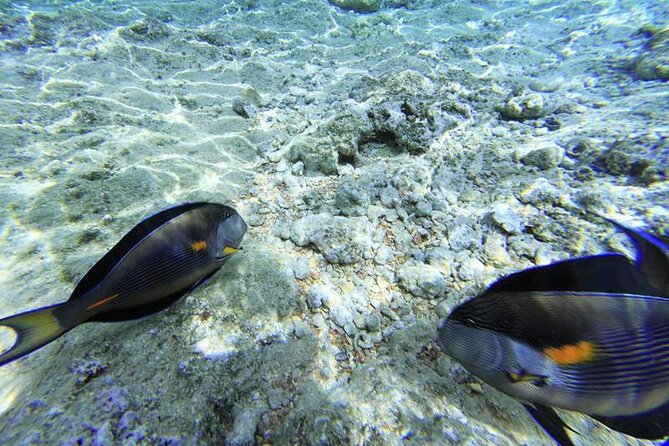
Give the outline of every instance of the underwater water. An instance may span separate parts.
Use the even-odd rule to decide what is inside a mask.
[[[208,201],[232,205],[249,225],[242,247],[207,284],[161,313],[131,322],[84,324],[20,360],[0,367],[0,445],[398,444],[554,445],[518,402],[481,381],[437,346],[437,326],[457,305],[477,295],[498,278],[530,267],[610,251],[635,256],[627,236],[597,217],[597,213],[661,237],[669,237],[669,13],[666,1],[498,0],[368,0],[110,1],[0,2],[0,318],[67,300],[80,277],[138,222],[159,210],[185,202]],[[620,434],[577,412],[560,411],[577,445],[649,445],[653,443]],[[12,332],[0,331],[2,350],[12,344]]]

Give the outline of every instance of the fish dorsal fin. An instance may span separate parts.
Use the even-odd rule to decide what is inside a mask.
[[[139,243],[143,239],[161,226],[182,214],[196,208],[207,205],[208,204],[200,201],[195,203],[188,203],[169,208],[159,212],[145,219],[138,224],[129,232],[115,245],[91,268],[77,284],[69,299],[72,300],[79,298],[99,283],[103,278],[107,276],[123,257]]]
[[[636,258],[637,265],[648,281],[655,287],[663,291],[664,297],[669,297],[669,248],[660,240],[642,231],[628,227],[613,220],[607,219],[609,221],[626,234],[633,241],[637,251]]]
[[[621,254],[604,254],[567,260],[548,265],[531,268],[509,275],[500,279],[488,288],[487,292],[499,293],[504,292],[560,291],[652,295],[661,295],[660,291],[649,284],[634,263]]]

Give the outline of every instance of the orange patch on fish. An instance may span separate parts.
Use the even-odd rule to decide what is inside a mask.
[[[196,241],[191,244],[191,249],[196,252],[202,251],[202,250],[206,249],[207,245],[207,242],[202,240],[200,241]]]
[[[116,299],[119,295],[120,294],[116,293],[101,299],[98,301],[92,304],[87,307],[88,310],[96,308],[101,306],[112,300]]]
[[[581,341],[575,344],[569,344],[558,347],[552,347],[544,349],[544,354],[560,365],[571,365],[586,362],[592,359],[595,355],[595,346],[593,343],[586,341]]]

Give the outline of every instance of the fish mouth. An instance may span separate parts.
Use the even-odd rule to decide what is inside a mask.
[[[238,251],[244,249],[240,247],[226,246],[223,251],[224,255],[231,255],[237,252]]]
[[[243,249],[242,247],[236,246],[238,247],[227,245],[226,245],[223,250],[223,254],[222,256],[218,256],[217,255],[216,260],[222,261],[220,260],[225,260],[231,256],[235,253]]]
[[[242,248],[240,246],[247,229],[247,226],[243,219],[238,214],[234,213],[227,218],[219,222],[217,232],[218,246],[216,259],[220,261],[228,258]]]

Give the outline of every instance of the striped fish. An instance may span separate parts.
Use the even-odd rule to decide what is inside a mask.
[[[220,204],[199,202],[184,204],[164,210],[140,222],[88,271],[75,288],[68,301],[0,319],[0,325],[12,329],[16,335],[15,343],[0,356],[0,365],[7,364],[47,344],[83,322],[98,321],[122,321],[135,319],[155,313],[171,305],[213,275],[238,249],[247,227],[242,218],[230,207]]]
[[[552,408],[560,408],[584,413],[615,430],[638,438],[658,440],[669,435],[669,250],[660,241],[644,233],[615,224],[631,237],[638,249],[635,263],[620,254],[605,254],[574,259],[525,270],[500,279],[480,295],[456,307],[439,328],[439,343],[443,350],[458,361],[473,374],[497,389],[521,401],[532,416],[560,446],[572,445],[567,426]]]

